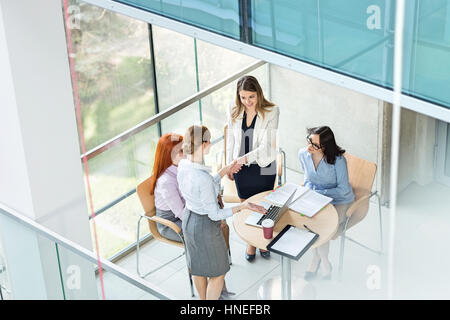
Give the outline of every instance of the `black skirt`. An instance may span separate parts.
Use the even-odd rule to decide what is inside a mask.
[[[276,177],[276,163],[274,160],[269,166],[265,167],[261,167],[257,164],[252,164],[249,166],[244,165],[238,173],[234,174],[234,177],[239,198],[243,199],[247,199],[254,195],[266,191],[274,190],[274,186]]]

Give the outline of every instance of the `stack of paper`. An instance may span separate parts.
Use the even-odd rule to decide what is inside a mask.
[[[272,192],[265,197],[265,199],[279,206],[283,206],[284,204],[295,190],[296,190],[296,192],[292,200],[292,202],[296,201],[299,197],[301,197],[304,193],[308,191],[308,189],[302,186],[297,185],[292,183],[286,183],[286,184]]]
[[[322,195],[312,190],[302,186],[291,183],[287,183],[274,191],[265,197],[265,199],[281,207],[287,200],[294,190],[296,190],[296,192],[289,208],[292,210],[309,217],[313,216],[328,204],[332,201],[332,198]]]
[[[332,201],[332,198],[322,195],[318,193],[313,190],[309,189],[308,191],[303,194],[300,198],[289,206],[290,209],[306,216],[311,217],[313,216]]]

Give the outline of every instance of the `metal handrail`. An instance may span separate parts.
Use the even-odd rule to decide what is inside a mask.
[[[159,113],[153,116],[107,141],[101,144],[87,152],[81,155],[81,159],[87,158],[88,160],[104,152],[151,126],[157,123],[175,113],[191,105],[206,96],[218,90],[244,75],[258,68],[266,63],[265,61],[260,61],[260,60],[242,69],[236,73],[204,89]]]
[[[71,251],[81,257],[95,264],[98,264],[97,255],[89,250],[70,240],[43,226],[35,221],[16,211],[0,203],[0,214],[2,214],[37,233]],[[120,267],[105,259],[100,259],[102,265],[102,269],[108,271],[131,284],[156,297],[165,300],[170,300],[174,299],[172,296],[164,292],[158,287],[144,280]]]

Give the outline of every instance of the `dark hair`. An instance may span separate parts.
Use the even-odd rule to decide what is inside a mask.
[[[336,160],[336,157],[343,155],[345,152],[345,150],[338,146],[336,143],[334,135],[331,129],[327,126],[319,126],[321,127],[308,128],[307,131],[308,137],[313,134],[319,135],[319,142],[325,157],[328,164],[335,164]]]
[[[195,150],[197,150],[202,144],[206,142],[210,142],[211,136],[209,129],[206,126],[194,125],[189,127],[186,132],[184,136],[182,149],[185,154],[190,155],[194,154]]]

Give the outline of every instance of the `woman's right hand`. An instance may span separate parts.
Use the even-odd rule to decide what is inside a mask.
[[[228,173],[227,176],[231,181],[234,181],[234,174],[230,173]]]
[[[263,214],[266,214],[267,212],[267,211],[263,206],[255,204],[255,203],[250,202],[246,202],[245,204],[247,209]]]

